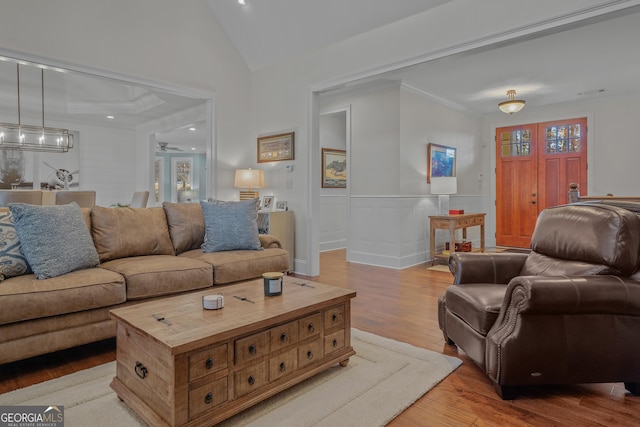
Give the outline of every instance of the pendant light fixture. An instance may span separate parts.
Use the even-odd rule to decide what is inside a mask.
[[[42,114],[42,126],[38,126],[22,124],[21,119],[20,74],[20,65],[18,62],[17,66],[18,124],[4,123],[0,123],[0,149],[5,150],[39,151],[56,152],[68,152],[70,148],[73,148],[73,135],[66,129],[45,127],[44,116],[44,69],[41,69],[41,92]]]
[[[525,105],[525,100],[515,100],[516,91],[511,89],[507,91],[508,100],[502,102],[498,104],[499,109],[505,113],[512,114],[521,110]]]

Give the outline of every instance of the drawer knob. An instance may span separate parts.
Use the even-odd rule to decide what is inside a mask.
[[[279,368],[280,372],[284,372],[286,368],[285,362],[281,362],[279,366]]]
[[[332,320],[334,323],[338,321],[338,316],[337,314],[333,314],[332,316]]]
[[[210,357],[205,361],[206,369],[210,369],[212,368],[214,363],[212,358]]]
[[[280,339],[282,343],[286,343],[288,341],[288,337],[286,333],[284,332],[283,332],[280,337]]]
[[[309,323],[308,326],[308,332],[310,333],[314,332],[315,329],[313,323]]]
[[[338,342],[337,339],[333,339],[332,343],[333,347],[337,347],[338,346]]]
[[[147,369],[141,362],[137,361],[136,360],[135,368],[135,372],[140,378],[145,379],[147,375],[148,371]]]
[[[208,404],[212,403],[213,399],[213,394],[212,392],[208,392],[205,396],[204,401],[207,405]]]
[[[307,353],[307,357],[309,360],[313,359],[313,353],[310,349]]]
[[[251,374],[248,378],[248,383],[249,385],[253,385],[255,383],[255,379]]]
[[[255,344],[251,344],[249,347],[249,352],[251,355],[255,355],[257,351],[257,348]]]

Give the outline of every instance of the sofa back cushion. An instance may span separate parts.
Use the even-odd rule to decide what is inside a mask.
[[[170,236],[176,254],[178,254],[191,250],[200,248],[204,241],[205,229],[204,217],[201,205],[198,203],[175,203],[163,202],[163,206],[166,216]]]
[[[155,255],[173,255],[174,251],[170,238],[166,218],[163,208],[111,208],[96,206],[91,209],[91,226],[93,239],[101,262],[132,256]]]
[[[614,206],[590,204],[575,204],[552,207],[543,210],[538,218],[531,242],[532,253],[525,263],[519,275],[577,275],[616,274],[629,275],[637,269],[640,255],[640,218],[633,212]]]

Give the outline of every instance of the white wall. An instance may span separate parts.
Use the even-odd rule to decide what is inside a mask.
[[[346,188],[322,188],[320,196],[320,208],[319,212],[320,232],[319,239],[320,251],[324,251],[345,248],[347,244],[347,223]],[[319,124],[319,139],[321,148],[329,148],[347,151],[347,112],[343,111],[321,114]]]
[[[222,198],[238,197],[233,188],[233,171],[243,156],[237,154],[238,147],[251,152],[255,160],[255,137],[251,129],[251,83],[249,70],[204,1],[192,0],[178,2],[171,0],[111,0],[107,2],[94,0],[22,0],[18,2],[3,2],[0,17],[0,50],[8,50],[75,66],[104,71],[126,77],[165,84],[173,87],[193,89],[199,93],[215,94],[217,155],[219,159],[211,187],[222,189],[218,196]],[[141,159],[141,153],[148,154],[147,146],[137,152],[121,146],[126,142],[98,136],[96,142],[100,141],[103,145],[83,158],[95,170],[96,178],[92,183],[97,184],[124,180],[119,185],[141,189],[149,187],[147,182],[136,182],[152,175],[141,174],[132,182],[118,174],[132,168],[150,167],[154,157]],[[109,162],[117,154],[119,163]],[[114,194],[105,198],[121,198]],[[99,159],[91,157],[95,154],[102,155]]]
[[[316,150],[318,146],[314,126],[314,98],[311,91],[328,89],[353,80],[358,77],[365,77],[400,66],[495,42],[568,22],[579,17],[578,10],[590,15],[599,11],[588,8],[606,2],[583,0],[568,0],[561,2],[550,0],[530,1],[490,0],[480,2],[472,0],[458,0],[428,11],[282,63],[253,73],[252,91],[254,132],[258,134],[293,127],[297,129],[296,154],[295,164],[305,166],[309,173],[305,175],[296,175],[293,193],[301,208],[296,213],[296,271],[313,275],[319,272],[317,228],[312,218],[318,210],[319,200],[318,180],[313,173],[317,167]],[[351,160],[354,168],[357,160],[354,152]],[[454,32],[451,23],[456,23]],[[357,185],[355,176],[352,184]]]

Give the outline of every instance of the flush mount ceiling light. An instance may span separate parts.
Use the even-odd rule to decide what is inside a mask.
[[[44,69],[41,69],[41,90],[42,112],[42,126],[26,125],[21,123],[20,86],[20,65],[18,62],[17,67],[17,86],[18,124],[6,123],[0,123],[0,150],[7,150],[37,151],[58,152],[68,152],[73,146],[73,135],[66,129],[45,127],[44,122]]]
[[[499,109],[505,113],[512,114],[521,110],[525,105],[525,100],[515,100],[516,90],[508,90],[507,93],[508,100],[502,102],[498,104]]]

